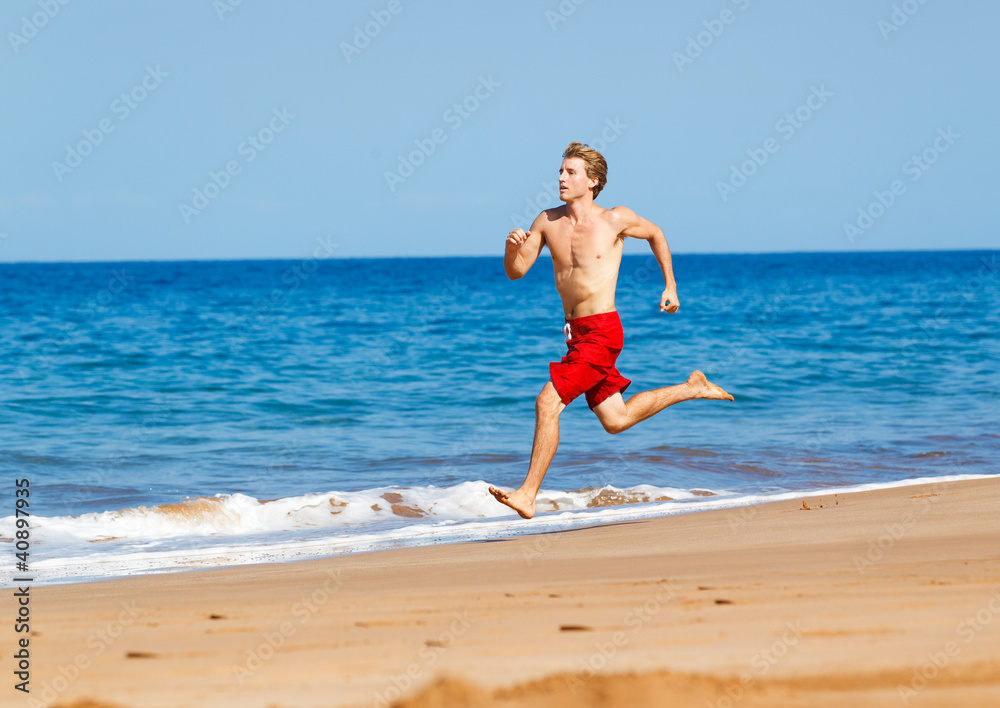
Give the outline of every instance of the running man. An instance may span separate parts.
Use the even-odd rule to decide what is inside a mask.
[[[607,182],[607,164],[601,153],[575,141],[565,150],[559,175],[560,199],[565,205],[541,212],[526,233],[519,228],[508,233],[504,262],[505,274],[513,280],[523,277],[547,245],[552,258],[556,287],[563,304],[568,351],[561,361],[549,363],[550,378],[536,398],[536,423],[529,470],[521,487],[509,493],[490,485],[490,494],[528,520],[535,515],[535,499],[559,443],[559,414],[581,393],[607,432],[615,435],[675,404],[694,399],[733,400],[733,396],[711,382],[699,371],[692,372],[685,383],[637,393],[625,401],[622,394],[631,383],[614,367],[625,340],[614,298],[625,236],[647,240],[663,274],[665,286],[660,298],[660,311],[675,313],[679,307],[669,248],[662,230],[624,206],[604,209],[593,202]]]

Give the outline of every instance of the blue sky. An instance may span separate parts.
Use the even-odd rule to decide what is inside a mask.
[[[186,0],[177,2],[6,1],[0,11],[0,76],[3,171],[0,175],[0,261],[301,258],[313,253],[318,240],[336,244],[335,256],[499,255],[507,231],[558,200],[551,188],[565,144],[579,139],[605,151],[610,181],[598,204],[629,206],[663,228],[674,253],[995,248],[998,242],[994,218],[1000,138],[997,129],[1000,3],[938,0],[623,2],[580,0],[493,3]],[[647,252],[637,241],[626,252]]]

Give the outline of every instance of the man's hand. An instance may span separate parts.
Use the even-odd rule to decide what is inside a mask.
[[[531,236],[531,231],[526,232],[519,228],[509,232],[506,243],[506,248],[508,252],[513,253],[517,252],[520,248],[527,240]]]
[[[660,311],[664,311],[668,313],[676,313],[679,308],[679,302],[675,287],[669,287],[664,289],[661,295],[660,307]]]
[[[536,261],[545,243],[545,232],[546,212],[542,212],[531,225],[530,230],[526,232],[519,228],[510,231],[505,242],[504,269],[507,276],[512,280],[517,280],[524,276]]]

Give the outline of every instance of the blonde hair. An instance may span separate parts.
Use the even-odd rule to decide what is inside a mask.
[[[591,179],[597,178],[599,183],[592,188],[594,200],[607,183],[607,163],[601,153],[585,144],[572,141],[563,153],[563,158],[578,158],[584,161],[587,177]]]

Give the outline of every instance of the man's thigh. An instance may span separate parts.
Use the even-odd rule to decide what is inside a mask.
[[[620,392],[616,392],[598,404],[592,409],[597,417],[606,428],[622,421],[627,418],[627,411],[623,397]]]
[[[567,404],[563,402],[551,379],[549,379],[543,387],[536,399],[536,408],[541,407],[553,411],[558,414],[565,408]]]

